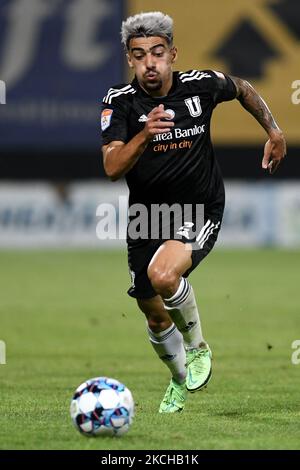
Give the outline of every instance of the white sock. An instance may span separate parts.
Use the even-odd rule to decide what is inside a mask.
[[[148,326],[149,339],[155,351],[163,362],[164,362],[171,372],[172,376],[177,383],[181,383],[185,380],[186,374],[186,355],[184,347],[182,335],[173,323],[168,329],[158,333],[154,333]]]
[[[200,319],[198,310],[192,286],[189,283],[186,278],[182,278],[180,284],[176,293],[170,299],[163,299],[165,307],[183,337],[186,349],[191,349],[198,348],[201,343],[205,343],[202,333]]]

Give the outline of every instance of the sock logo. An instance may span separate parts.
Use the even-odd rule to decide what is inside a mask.
[[[168,354],[164,354],[166,355],[160,356],[160,358],[161,360],[166,361],[171,361],[175,359],[176,358],[176,354],[174,355]]]
[[[197,322],[190,321],[189,323],[188,321],[188,324],[184,326],[185,327],[181,330],[187,332],[191,330],[196,324]]]

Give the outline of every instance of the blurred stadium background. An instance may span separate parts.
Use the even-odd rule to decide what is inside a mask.
[[[6,104],[0,105],[0,247],[45,246],[106,246],[96,238],[96,206],[104,200],[116,204],[118,194],[127,194],[123,184],[110,184],[104,177],[100,151],[99,104],[108,87],[129,79],[119,34],[121,20],[129,13],[163,8],[174,17],[176,43],[179,49],[178,69],[213,68],[249,79],[266,100],[287,137],[289,156],[275,176],[271,177],[261,170],[261,160],[265,138],[264,132],[251,116],[233,102],[218,107],[213,120],[213,137],[217,154],[227,185],[227,210],[219,246],[255,246],[259,245],[300,246],[300,199],[298,178],[300,173],[300,104],[292,103],[292,95],[299,99],[300,92],[291,87],[299,77],[300,29],[300,5],[294,0],[244,0],[195,2],[192,11],[178,0],[163,3],[155,0],[61,0],[50,2],[39,0],[0,0],[0,79],[6,83]]]
[[[1,416],[0,448],[100,448],[98,444],[75,441],[66,413],[71,393],[76,386],[102,366],[101,372],[124,380],[143,405],[140,411],[146,421],[146,427],[138,420],[133,435],[141,439],[139,446],[162,448],[194,448],[198,445],[211,448],[278,448],[299,446],[299,407],[294,406],[299,393],[299,368],[290,365],[291,342],[299,336],[300,176],[300,5],[298,0],[200,0],[183,2],[179,0],[0,0],[0,80],[6,83],[6,99],[0,105],[0,240],[1,314],[0,339],[7,343],[7,366],[1,366],[0,412]],[[108,87],[129,79],[119,34],[121,22],[128,14],[162,9],[175,20],[175,42],[179,49],[178,70],[213,68],[248,79],[265,99],[286,136],[288,144],[288,157],[273,177],[260,169],[266,134],[249,114],[235,102],[220,105],[215,112],[212,128],[213,139],[227,187],[227,208],[219,242],[204,270],[193,274],[195,285],[200,287],[206,327],[217,355],[219,371],[202,408],[193,405],[202,418],[192,425],[188,419],[184,421],[188,435],[176,430],[178,442],[167,424],[157,420],[156,411],[166,379],[166,373],[147,344],[143,321],[135,322],[135,304],[125,295],[128,282],[124,240],[99,240],[95,234],[99,218],[95,212],[100,203],[112,203],[119,212],[119,196],[128,194],[124,182],[111,183],[105,177],[102,164],[99,117],[100,103]],[[106,444],[102,448],[121,448],[122,444]],[[154,439],[154,434],[162,425],[165,430]],[[129,439],[124,445],[133,448],[137,444]],[[127,331],[135,339],[130,346]],[[19,406],[22,397],[26,414]],[[197,436],[206,436],[201,444]]]

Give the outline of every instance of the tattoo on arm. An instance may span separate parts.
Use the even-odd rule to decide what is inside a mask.
[[[272,115],[270,110],[265,102],[254,89],[249,82],[240,78],[230,76],[235,85],[237,89],[237,98],[245,109],[250,112],[266,131],[268,133],[273,130],[280,130]]]

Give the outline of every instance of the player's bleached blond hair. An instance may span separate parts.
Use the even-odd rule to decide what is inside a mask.
[[[171,46],[173,42],[173,19],[169,16],[161,12],[150,12],[137,14],[129,17],[124,21],[122,22],[121,35],[122,42],[126,50],[128,51],[130,39],[137,37],[146,37],[157,36],[165,38],[168,44]]]

